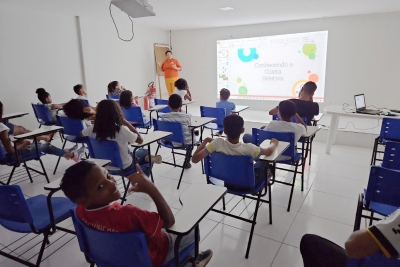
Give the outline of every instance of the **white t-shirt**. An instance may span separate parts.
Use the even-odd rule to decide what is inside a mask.
[[[187,92],[187,90],[181,90],[175,89],[174,93],[172,94],[176,94],[181,96],[182,100],[186,99],[184,97],[186,96]]]
[[[78,95],[76,99],[87,100],[89,99],[85,96]]]
[[[115,133],[115,139],[111,139],[109,138],[106,140],[116,141],[118,144],[119,149],[124,169],[130,166],[131,165],[133,160],[131,155],[129,153],[129,143],[132,143],[131,144],[135,142],[137,138],[137,134],[134,133],[129,130],[126,126],[121,126],[120,131]],[[96,133],[93,133],[93,129],[94,125],[90,125],[89,127],[85,128],[82,132],[82,136],[87,136],[92,138],[96,138]]]
[[[191,116],[188,114],[181,112],[171,112],[163,115],[163,116],[159,119],[163,121],[178,122],[182,123],[183,132],[186,146],[187,145],[191,145],[192,143],[192,132],[190,127],[191,125]],[[172,142],[173,147],[174,146],[182,146],[182,144],[180,143]]]
[[[271,121],[264,129],[265,131],[280,132],[293,132],[295,135],[295,142],[299,142],[298,141],[301,137],[303,135],[306,133],[306,129],[303,125],[291,122],[281,121]]]
[[[7,130],[8,131],[10,130],[5,124],[1,123],[0,124],[0,133]],[[3,144],[1,140],[0,141],[0,146],[4,154],[7,154],[7,151],[5,149]]]
[[[57,113],[57,109],[52,109],[52,104],[44,104],[47,108],[48,109],[51,120],[51,122],[55,122],[57,121],[56,116]],[[39,103],[37,104],[41,104],[43,103]]]
[[[217,152],[228,155],[248,156],[252,156],[254,159],[258,159],[261,154],[261,148],[253,144],[249,143],[244,143],[238,142],[240,143],[234,144],[230,143],[228,140],[221,138],[217,138],[207,145],[205,149],[210,154],[214,152]]]

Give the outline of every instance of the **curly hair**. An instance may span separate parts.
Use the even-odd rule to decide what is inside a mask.
[[[114,139],[116,134],[115,133],[120,131],[123,124],[123,115],[121,110],[118,104],[113,100],[103,100],[97,105],[96,116],[94,123],[93,133],[96,133],[96,139],[102,141],[108,140],[106,138]]]
[[[40,100],[43,104],[47,104],[46,102],[46,98],[47,98],[51,95],[43,88],[38,88],[36,91],[36,92],[38,96],[39,102]]]
[[[182,78],[179,78],[179,79],[175,81],[174,86],[179,90],[187,90],[188,86],[188,84],[186,80]]]
[[[117,87],[119,82],[117,81],[113,81],[109,83],[108,86],[108,92],[109,94],[115,91],[116,85]]]
[[[129,109],[131,107],[132,103],[132,92],[130,90],[126,90],[122,92],[121,91],[119,102],[120,106],[126,108],[124,109]]]
[[[64,105],[63,110],[65,114],[68,118],[80,120],[83,120],[91,116],[92,115],[83,112],[84,107],[88,107],[87,102],[80,99],[72,99]]]

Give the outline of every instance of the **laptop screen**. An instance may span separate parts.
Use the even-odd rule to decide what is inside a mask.
[[[355,95],[355,102],[356,108],[357,110],[362,109],[364,109],[366,106],[365,102],[365,98],[364,94],[358,94],[360,95]]]

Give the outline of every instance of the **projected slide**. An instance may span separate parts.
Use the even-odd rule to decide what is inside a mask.
[[[275,100],[280,101],[284,99],[293,98],[297,97],[302,85],[308,81],[313,81],[317,84],[318,88],[314,96],[314,101],[319,102],[324,102],[325,77],[328,33],[327,31],[302,33],[273,36],[238,39],[223,40],[217,41],[217,57],[218,91],[223,88],[228,88],[231,92],[231,99],[266,100]]]

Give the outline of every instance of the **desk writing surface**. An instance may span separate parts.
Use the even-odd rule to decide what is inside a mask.
[[[316,121],[316,122],[320,121],[324,114],[325,113],[319,113],[318,115],[314,116],[313,120],[311,121]]]
[[[23,139],[35,136],[44,135],[51,132],[58,131],[63,129],[63,127],[59,126],[43,126],[42,128],[36,129],[31,132],[25,134],[17,135],[19,136],[14,136],[15,139]]]
[[[216,120],[215,118],[207,117],[200,117],[192,116],[191,119],[191,126],[192,128],[196,128],[204,125],[211,122]]]
[[[238,113],[249,108],[249,106],[242,106],[238,105],[233,111],[232,109],[232,113]]]
[[[142,135],[143,141],[142,145],[137,143],[131,144],[131,146],[136,147],[141,147],[152,143],[169,136],[173,134],[171,132],[161,131],[153,131],[155,132],[151,132],[146,135]]]
[[[320,126],[307,126],[307,130],[306,134],[305,134],[301,136],[307,138],[313,135],[321,129]]]
[[[17,112],[15,113],[11,113],[3,115],[2,118],[4,120],[16,118],[24,116],[30,114],[26,112]]]
[[[193,103],[197,102],[197,100],[189,100],[191,101],[187,100],[183,100],[182,103],[184,105],[192,104]]]
[[[290,146],[290,143],[288,142],[279,141],[279,143],[276,149],[272,155],[268,156],[263,155],[258,158],[262,161],[265,161],[272,162],[276,161],[278,157],[282,155],[285,150]],[[267,139],[263,141],[260,146],[262,148],[268,148],[270,145],[270,141],[271,140]]]
[[[62,177],[55,180],[50,183],[45,185],[44,188],[46,190],[56,190],[60,188],[60,184],[62,179]],[[100,166],[104,167],[110,164],[110,160],[96,159],[91,159],[93,158],[87,160],[95,163]]]
[[[179,233],[188,233],[194,226],[198,224],[201,220],[219,201],[226,193],[227,189],[224,187],[207,184],[193,184],[183,192],[180,196],[180,201],[182,205],[182,209],[175,215],[175,224],[167,230],[170,232]]]
[[[349,108],[344,111],[342,106],[329,106],[324,109],[326,114],[343,116],[356,117],[360,118],[375,119],[381,120],[384,118],[400,119],[400,116],[393,116],[377,115],[373,115],[358,113],[355,112],[355,107],[354,110],[349,110]]]
[[[148,111],[157,111],[164,108],[168,107],[168,105],[156,105],[152,108],[149,108]]]

